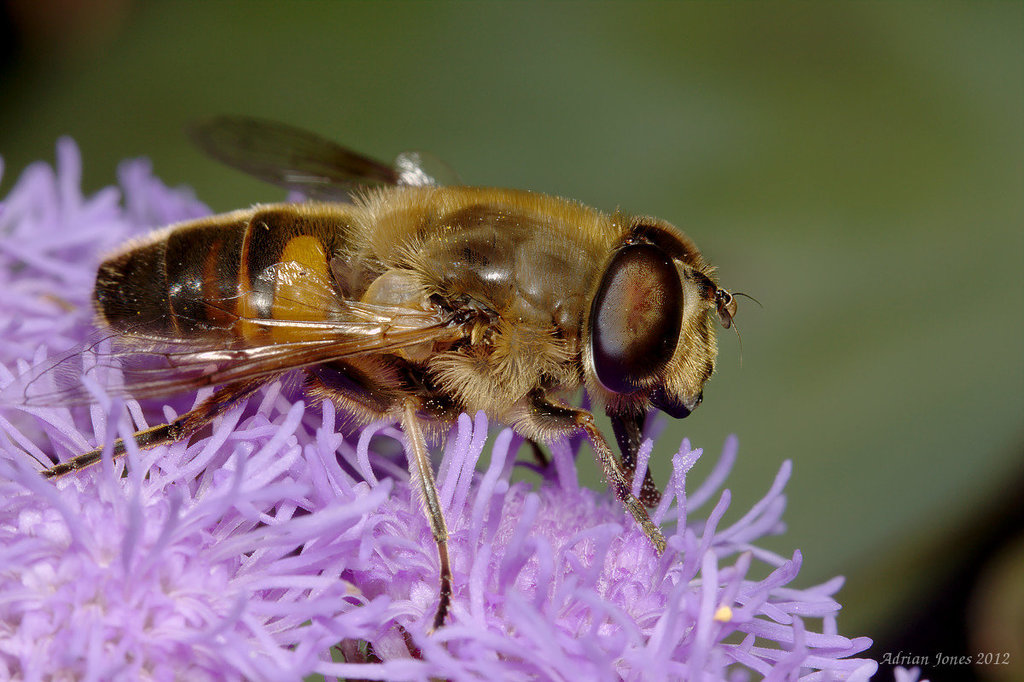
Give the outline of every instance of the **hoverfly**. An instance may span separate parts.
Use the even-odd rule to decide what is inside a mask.
[[[114,253],[98,269],[94,297],[100,327],[125,349],[118,357],[159,356],[165,364],[124,373],[124,391],[137,397],[163,396],[203,386],[217,387],[209,397],[173,421],[134,433],[138,447],[147,448],[186,439],[261,386],[297,371],[310,398],[331,400],[358,421],[391,420],[400,422],[440,556],[440,592],[434,627],[444,624],[452,592],[445,520],[439,502],[423,430],[441,434],[464,412],[482,411],[535,442],[582,434],[590,441],[608,484],[660,553],[666,541],[646,512],[661,497],[648,471],[639,499],[630,492],[645,414],[655,408],[681,419],[698,406],[717,357],[715,320],[728,329],[738,306],[691,240],[674,227],[651,217],[603,213],[573,201],[520,190],[438,185],[409,154],[390,167],[290,126],[244,117],[216,117],[193,127],[193,138],[209,155],[271,183],[303,192],[312,201],[263,205],[174,225]],[[582,387],[609,415],[622,457],[617,458],[589,412],[562,401]],[[46,477],[57,477],[100,461],[102,447],[46,469]],[[114,443],[114,457],[125,454],[124,442]]]

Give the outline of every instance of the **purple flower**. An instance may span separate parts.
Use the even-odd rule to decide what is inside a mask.
[[[463,416],[447,440],[437,480],[451,535],[455,598],[446,626],[426,635],[436,605],[439,568],[427,521],[410,487],[398,429],[381,423],[344,438],[330,402],[309,410],[276,383],[219,419],[208,436],[142,452],[130,447],[126,464],[106,461],[86,471],[51,482],[38,474],[54,454],[63,459],[120,436],[189,408],[189,404],[121,403],[98,391],[92,407],[3,408],[0,426],[0,677],[90,679],[297,679],[310,674],[362,679],[744,679],[744,672],[775,679],[868,679],[878,665],[859,657],[871,641],[837,634],[839,578],[806,589],[791,587],[803,561],[798,551],[786,558],[755,546],[760,537],[781,532],[788,461],[761,500],[731,526],[721,523],[731,498],[722,488],[737,453],[736,440],[730,438],[709,478],[693,486],[686,476],[701,454],[685,441],[673,458],[673,473],[655,517],[666,531],[670,549],[661,557],[608,492],[579,487],[571,445],[555,443],[552,466],[539,486],[509,480],[522,439],[506,429],[490,440],[486,418]],[[163,187],[143,161],[125,162],[120,171],[121,192],[111,188],[85,199],[79,192],[80,159],[73,142],[60,141],[56,173],[41,163],[26,170],[0,209],[0,387],[48,355],[83,341],[92,318],[89,298],[96,266],[103,253],[155,226],[207,213],[187,192]],[[649,440],[640,454],[644,466],[653,446]]]

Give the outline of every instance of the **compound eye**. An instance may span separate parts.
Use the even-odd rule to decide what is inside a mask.
[[[631,393],[642,387],[648,379],[659,374],[671,358],[678,343],[683,311],[682,285],[675,265],[664,251],[650,244],[625,246],[616,253],[606,271],[592,305],[590,319],[590,341],[594,367],[598,380],[606,389],[616,393]]]

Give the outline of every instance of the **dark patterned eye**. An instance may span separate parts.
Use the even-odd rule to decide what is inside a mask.
[[[682,286],[677,270],[671,259],[658,247],[648,244],[625,246],[615,255],[605,273],[592,305],[590,319],[590,341],[594,367],[598,380],[606,389],[618,393],[629,393],[639,389],[645,380],[658,374],[672,357],[678,342],[683,310]]]

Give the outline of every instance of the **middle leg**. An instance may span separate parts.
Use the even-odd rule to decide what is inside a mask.
[[[429,454],[416,413],[416,401],[408,398],[403,405],[402,427],[408,439],[410,466],[414,486],[418,486],[420,499],[424,507],[438,551],[440,570],[440,585],[439,604],[430,631],[435,630],[443,625],[449,609],[452,595],[452,576],[448,548],[448,532],[440,502]]]
[[[411,394],[391,365],[381,363],[369,358],[356,358],[341,362],[326,363],[309,369],[306,390],[313,399],[330,399],[343,409],[351,412],[366,421],[395,417],[396,408],[400,410],[400,421],[407,440],[407,453],[411,483],[427,517],[438,552],[440,571],[439,603],[430,630],[435,630],[443,625],[450,607],[452,592],[452,576],[448,547],[448,532],[418,411],[423,406],[421,399]]]

